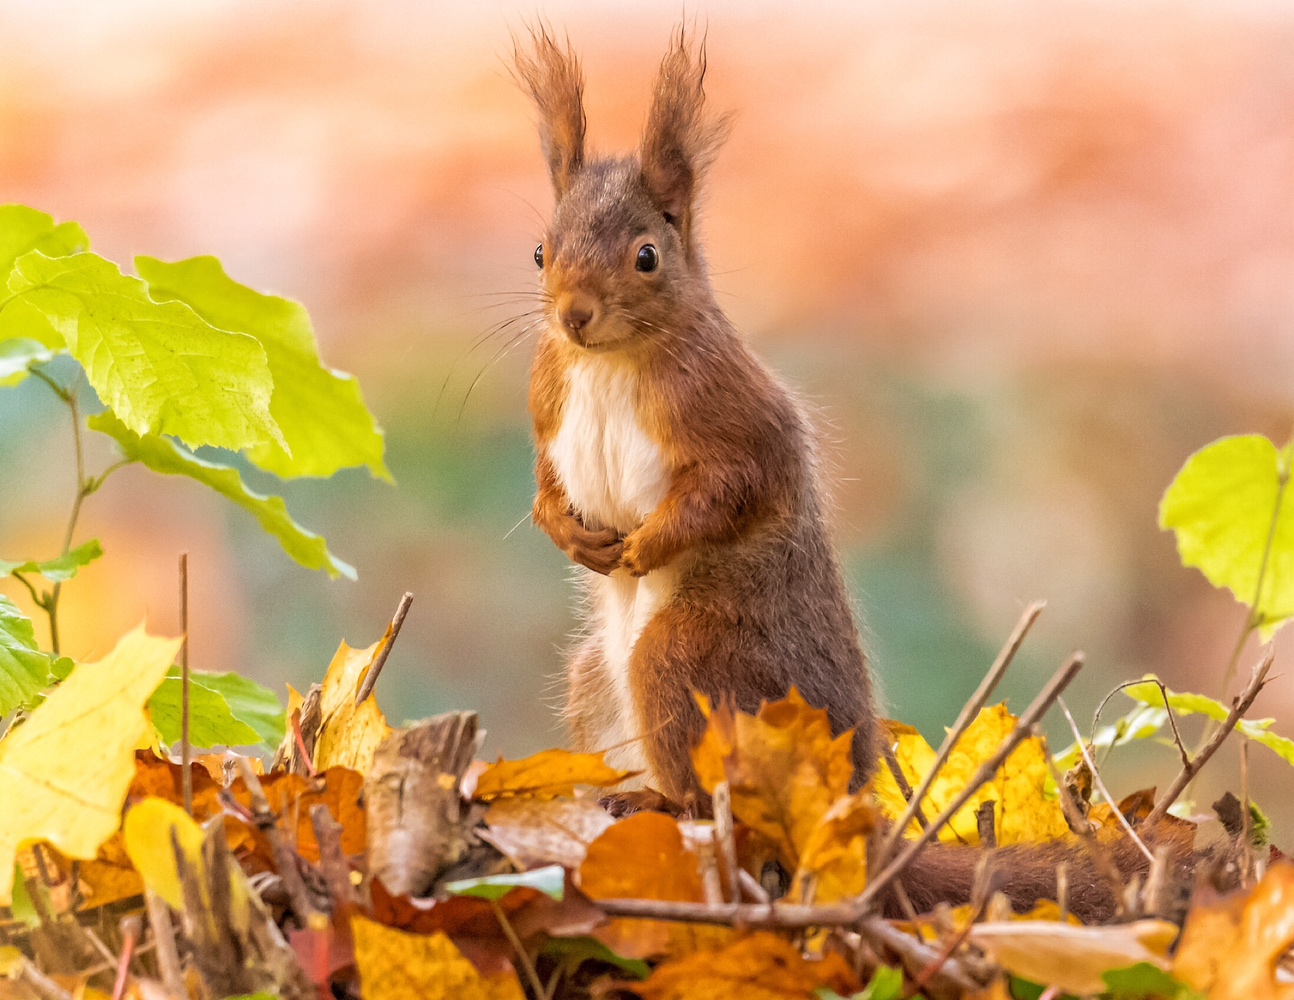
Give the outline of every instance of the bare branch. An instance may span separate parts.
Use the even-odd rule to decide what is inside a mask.
[[[390,637],[378,654],[356,694],[356,705],[361,704],[371,693],[399,634],[414,597],[411,592],[406,592],[400,600],[390,626]]]

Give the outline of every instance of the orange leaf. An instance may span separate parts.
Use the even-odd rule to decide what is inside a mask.
[[[390,1000],[525,1000],[515,973],[486,976],[479,972],[442,932],[421,936],[391,929],[359,915],[352,919],[355,959],[365,996]]]
[[[671,816],[644,811],[612,825],[590,845],[580,870],[580,887],[591,899],[631,898],[696,902],[705,900],[697,856],[687,849],[681,828]],[[725,930],[645,920],[616,920],[597,932],[599,939],[618,954],[635,958],[685,953],[726,936]]]
[[[1274,863],[1256,888],[1219,897],[1200,894],[1189,912],[1173,964],[1172,973],[1197,991],[1208,992],[1210,1000],[1294,1000],[1294,984],[1276,981],[1276,965],[1294,942],[1294,863],[1284,860]]]
[[[765,932],[754,934],[719,950],[705,951],[659,966],[647,981],[628,987],[646,1000],[730,1000],[738,997],[742,1000],[814,1000],[819,989],[829,988],[846,997],[859,989],[859,983],[841,956],[832,952],[820,961],[806,961],[799,950],[777,935]]]
[[[517,761],[505,761],[501,759],[483,772],[478,779],[474,798],[481,801],[488,801],[505,796],[526,795],[545,798],[572,796],[576,785],[603,787],[615,785],[636,773],[618,770],[606,764],[601,753],[576,753],[559,749],[550,749]]]
[[[783,863],[794,870],[816,828],[834,803],[848,794],[853,772],[851,731],[833,739],[826,711],[810,707],[794,687],[785,700],[764,704],[756,717],[736,712],[723,704],[710,712],[706,734],[692,755],[701,784],[710,792],[724,779],[730,783],[733,815],[776,843]]]
[[[878,814],[869,792],[864,791],[839,800],[828,810],[805,844],[791,892],[793,896],[807,902],[804,893],[811,875],[814,887],[812,901],[820,903],[836,902],[856,895],[865,889],[867,873],[867,840],[876,825]]]

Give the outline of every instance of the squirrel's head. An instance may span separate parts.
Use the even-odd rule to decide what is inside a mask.
[[[616,158],[586,158],[582,74],[577,57],[543,29],[533,32],[533,52],[515,51],[516,75],[539,109],[539,133],[557,199],[553,218],[534,254],[551,323],[575,343],[592,350],[609,350],[670,336],[688,310],[711,301],[705,264],[693,232],[699,183],[728,131],[727,117],[711,118],[704,113],[705,41],[694,49],[680,27],[661,66],[638,154]]]

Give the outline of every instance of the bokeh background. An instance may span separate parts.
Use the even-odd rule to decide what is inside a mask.
[[[1068,700],[1083,723],[1112,684],[1152,669],[1176,687],[1216,694],[1243,610],[1177,561],[1172,538],[1156,529],[1157,498],[1189,453],[1220,434],[1259,431],[1285,441],[1294,417],[1294,5],[1256,2],[1026,4],[1009,0],[784,4],[713,1],[687,8],[708,26],[712,102],[737,112],[736,131],[710,177],[703,228],[721,299],[764,356],[814,403],[834,443],[837,536],[890,712],[938,739],[1029,599],[1051,602],[1004,688],[1017,710],[1072,647],[1086,649],[1090,665]],[[417,598],[378,694],[394,721],[467,706],[481,711],[491,751],[517,755],[561,741],[551,705],[572,613],[565,560],[526,520],[533,486],[525,391],[530,344],[489,335],[493,325],[528,307],[534,242],[551,201],[528,108],[506,71],[511,35],[536,14],[532,4],[211,0],[0,0],[0,202],[20,201],[85,226],[105,256],[219,254],[234,278],[305,302],[329,363],[356,373],[386,431],[394,489],[358,473],[285,487],[291,510],[359,569],[359,582],[332,582],[296,567],[245,515],[194,485],[127,469],[87,503],[81,538],[99,535],[108,554],[65,591],[66,649],[94,657],[143,617],[163,633],[177,630],[176,555],[191,553],[194,666],[241,671],[281,690],[319,678],[339,640],[373,642],[405,589]],[[592,142],[608,151],[633,145],[677,6],[549,1],[541,9],[584,56]],[[7,559],[56,553],[73,489],[67,414],[37,381],[0,393],[0,551]],[[1290,839],[1289,770],[1262,747],[1252,753],[1254,791]],[[1122,792],[1172,776],[1175,754],[1153,747],[1114,757],[1107,777]],[[1294,681],[1274,683],[1257,707],[1294,733]],[[1235,751],[1213,766],[1198,801],[1239,783]]]

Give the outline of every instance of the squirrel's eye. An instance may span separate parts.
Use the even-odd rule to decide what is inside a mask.
[[[659,261],[659,254],[656,247],[650,243],[644,245],[639,249],[636,260],[636,269],[641,272],[652,272],[658,267]]]
[[[543,244],[541,243],[537,245],[534,254],[534,259],[536,264],[539,269],[543,269],[544,265],[544,251]]]

